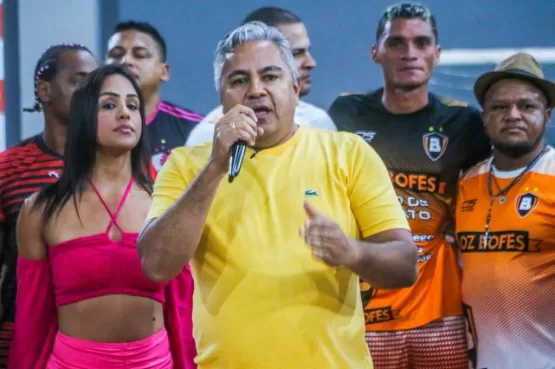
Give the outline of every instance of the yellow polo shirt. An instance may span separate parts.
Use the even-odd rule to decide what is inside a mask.
[[[230,184],[224,177],[209,212],[201,241],[191,263],[195,284],[193,322],[198,354],[196,361],[201,369],[369,369],[373,367],[364,336],[365,331],[358,276],[346,268],[333,268],[311,257],[310,249],[298,233],[308,219],[302,204],[306,199],[321,213],[337,222],[347,236],[359,238],[395,228],[408,229],[408,223],[396,196],[384,164],[372,148],[356,135],[348,133],[336,133],[301,126],[290,140],[279,146],[259,151],[252,159],[253,150],[247,149],[240,175]],[[159,217],[177,200],[206,164],[211,152],[212,144],[174,149],[157,177],[149,219]]]

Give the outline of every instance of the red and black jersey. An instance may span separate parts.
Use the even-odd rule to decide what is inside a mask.
[[[4,275],[0,289],[0,297],[3,309],[3,314],[1,318],[2,326],[0,341],[0,368],[2,368],[4,357],[8,348],[11,336],[9,332],[14,319],[16,284],[15,280],[17,256],[16,235],[16,222],[21,207],[25,199],[45,186],[57,181],[63,169],[63,157],[46,147],[41,134],[24,141],[0,154],[0,222],[2,243],[5,247],[2,251],[1,262]]]

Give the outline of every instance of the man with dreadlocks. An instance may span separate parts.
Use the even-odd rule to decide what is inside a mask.
[[[35,105],[30,109],[23,109],[28,112],[43,112],[45,121],[44,132],[25,140],[12,148],[0,153],[0,248],[2,271],[2,281],[0,293],[2,311],[0,324],[0,369],[6,368],[7,355],[12,340],[16,286],[16,239],[15,234],[16,222],[20,208],[26,198],[43,187],[57,180],[63,167],[62,159],[65,146],[68,115],[71,98],[77,83],[85,76],[98,67],[98,62],[87,47],[76,44],[60,44],[48,48],[41,56],[37,63],[34,74]]]

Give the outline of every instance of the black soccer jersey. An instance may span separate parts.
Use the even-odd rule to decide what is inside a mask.
[[[5,368],[7,355],[11,341],[15,309],[17,248],[16,241],[16,222],[21,207],[25,199],[45,186],[57,181],[63,169],[63,163],[62,156],[51,150],[45,144],[41,134],[30,138],[12,148],[0,153],[0,223],[3,248],[2,253],[1,263],[4,274],[0,291],[0,296],[3,310],[0,329],[0,368]]]
[[[367,319],[367,329],[372,330],[387,330],[410,329],[442,317],[460,314],[460,283],[457,270],[443,270],[443,265],[449,265],[456,256],[441,235],[447,220],[451,218],[460,172],[489,156],[492,147],[486,136],[479,112],[459,102],[445,100],[430,94],[428,105],[419,111],[408,114],[392,114],[382,104],[383,88],[370,93],[340,96],[332,105],[329,112],[339,130],[356,133],[368,142],[380,156],[388,169],[400,202],[404,209],[419,252],[419,261],[420,278],[414,287],[400,290],[398,294],[391,292],[378,293],[367,303],[366,309],[391,309],[391,321],[374,321]],[[452,297],[443,295],[452,285]]]
[[[165,101],[160,101],[154,114],[147,118],[147,127],[149,138],[150,148],[152,152],[152,163],[157,172],[159,171],[173,148],[183,146],[188,138],[189,134],[196,124],[202,120],[203,116]]]

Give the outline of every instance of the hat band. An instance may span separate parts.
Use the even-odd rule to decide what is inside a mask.
[[[505,72],[516,73],[526,75],[532,77],[541,79],[541,77],[535,74],[529,72],[525,70],[517,68],[511,68],[513,69],[509,69],[502,71]]]

